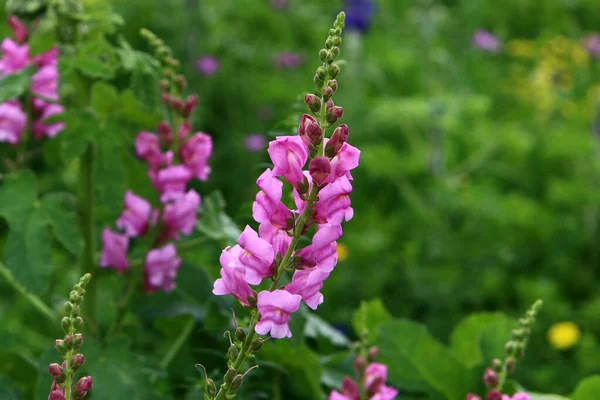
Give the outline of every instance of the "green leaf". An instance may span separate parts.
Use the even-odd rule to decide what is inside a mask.
[[[97,82],[92,86],[91,93],[91,107],[103,118],[104,118],[118,107],[118,103],[119,95],[115,87],[112,86],[103,82]]]
[[[359,309],[353,314],[352,321],[352,325],[355,332],[359,336],[366,332],[368,333],[368,338],[369,342],[374,343],[377,336],[377,327],[393,318],[386,309],[381,300],[379,298],[368,301],[362,301]]]
[[[122,143],[114,131],[119,128],[111,126],[100,131],[94,138],[94,177],[94,181],[98,214],[98,218],[102,219],[115,216],[120,210],[126,188],[125,175],[123,172],[122,147]]]
[[[559,395],[553,394],[542,394],[538,393],[528,392],[531,398],[531,400],[570,400],[567,398]]]
[[[59,118],[67,123],[65,128],[59,137],[62,145],[62,158],[65,163],[69,163],[82,156],[93,137],[100,133],[99,122],[91,112],[77,110],[64,112]]]
[[[55,237],[66,249],[74,255],[80,254],[84,246],[84,242],[80,231],[76,213],[73,208],[68,206],[60,195],[51,194],[43,197],[40,210],[45,219],[46,223],[50,226]]]
[[[426,327],[407,320],[388,321],[380,327],[377,343],[381,350],[380,361],[389,367],[389,381],[392,385],[410,390],[436,392],[449,400],[463,398],[466,390],[470,384],[469,372],[454,356],[447,348],[430,335]]]
[[[303,312],[306,319],[306,323],[304,329],[304,335],[311,338],[324,337],[329,340],[333,344],[339,346],[349,346],[351,343],[348,338],[320,317],[315,314],[308,311]]]
[[[595,375],[590,377],[586,378],[580,382],[573,393],[570,397],[571,400],[594,400],[598,399],[598,395],[600,392],[600,375]]]
[[[27,218],[29,212],[37,198],[37,185],[35,176],[33,172],[29,170],[21,170],[19,172],[6,176],[4,183],[0,188],[0,215],[6,219],[11,229],[17,229],[24,230],[24,222]]]
[[[117,65],[113,47],[103,39],[88,42],[80,48],[74,61],[74,66],[83,74],[93,78],[98,78],[108,80],[114,78]]]
[[[201,217],[198,224],[198,229],[205,234],[213,239],[222,241],[228,244],[236,243],[240,234],[240,230],[235,223],[225,212],[225,200],[220,192],[216,191],[203,197],[203,203],[201,211]]]
[[[488,362],[492,359],[503,355],[505,343],[510,339],[511,331],[515,326],[513,321],[501,313],[474,313],[465,318],[455,327],[450,340],[452,350],[458,359],[459,359],[468,367],[478,366]]]
[[[40,21],[37,27],[33,32],[29,40],[30,54],[37,55],[48,51],[57,44],[56,27],[57,20],[55,14],[51,14],[50,17],[48,15]]]
[[[27,68],[22,71],[4,76],[0,81],[0,103],[4,102],[8,100],[18,98],[27,92],[30,85],[30,77],[32,72],[32,68]]]
[[[4,375],[0,375],[0,399],[5,400],[18,400],[21,398],[15,384],[11,379]]]
[[[136,98],[148,109],[153,109],[158,105],[159,99],[159,89],[158,82],[159,78],[156,70],[152,66],[152,61],[156,61],[149,56],[139,53],[136,67],[133,71],[131,82],[131,87]]]
[[[4,251],[4,259],[7,266],[12,272],[16,280],[22,284],[26,289],[35,294],[39,294],[47,287],[52,270],[52,253],[51,238],[44,218],[39,208],[34,210],[29,214],[23,231],[11,228]]]

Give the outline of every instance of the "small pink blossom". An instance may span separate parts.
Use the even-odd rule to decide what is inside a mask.
[[[394,388],[388,386],[382,385],[379,389],[379,391],[372,396],[369,400],[395,400],[398,394],[398,390]]]
[[[181,258],[177,257],[175,244],[170,243],[162,248],[149,251],[146,256],[145,271],[145,280],[146,292],[150,293],[158,290],[162,290],[166,293],[172,292],[175,287],[175,280],[182,261]]]
[[[251,134],[245,137],[245,147],[249,150],[253,152],[258,152],[262,150],[263,150],[266,145],[266,139],[264,135],[260,134]]]
[[[127,254],[129,243],[129,238],[125,235],[120,234],[113,232],[108,228],[105,228],[102,234],[102,238],[103,246],[100,263],[100,266],[105,267],[112,267],[123,273],[129,266],[129,262],[127,258]]]
[[[329,277],[330,273],[319,268],[315,267],[310,269],[295,271],[291,283],[285,286],[285,290],[291,293],[300,295],[302,299],[311,309],[316,310],[318,306],[323,302],[323,296],[320,292],[323,286],[323,282]]]
[[[337,242],[331,242],[330,244],[319,248],[316,251],[312,244],[301,249],[296,255],[299,259],[297,266],[304,268],[308,268],[317,267],[325,271],[330,272],[334,269],[338,261],[337,246]]]
[[[58,61],[59,49],[56,47],[51,48],[51,49],[44,53],[34,56],[33,61],[34,64],[39,67],[42,67],[50,65],[57,65]]]
[[[182,165],[174,165],[158,171],[156,178],[154,182],[157,189],[161,194],[160,201],[165,202],[175,200],[183,196],[188,182],[192,177],[192,172],[186,167]]]
[[[218,59],[215,56],[205,55],[198,59],[196,63],[197,70],[202,74],[206,76],[211,76],[217,73],[220,68],[220,64]]]
[[[359,166],[360,150],[346,142],[342,146],[337,154],[331,161],[331,171],[327,181],[330,183],[342,176],[346,176],[350,180],[354,179],[349,171]]]
[[[342,392],[347,396],[354,399],[354,398],[359,399],[360,395],[359,389],[357,383],[352,379],[348,377],[345,377],[342,382]]]
[[[328,399],[329,400],[358,400],[358,397],[353,397],[347,396],[336,391],[332,391],[329,396]]]
[[[65,400],[65,396],[64,389],[60,388],[62,389],[54,390],[53,389],[49,395],[48,400]]]
[[[63,114],[64,110],[64,106],[57,104],[47,104],[43,109],[43,110],[38,121],[35,121],[33,125],[33,135],[36,139],[40,139],[45,136],[50,137],[54,137],[60,133],[65,127],[65,122],[56,122],[49,124],[45,123],[47,119],[55,115]]]
[[[256,285],[260,283],[262,279],[272,276],[272,272],[271,267],[274,260],[274,253],[273,246],[268,242],[263,239],[259,238],[257,233],[247,225],[239,237],[238,242],[242,249],[238,258],[241,264],[245,269],[245,276],[246,280],[249,284]]]
[[[211,156],[213,147],[212,140],[208,134],[197,132],[195,135],[188,139],[182,147],[180,152],[182,161],[192,172],[194,177],[202,181],[206,181],[211,170],[211,169],[208,165],[208,160]]]
[[[365,372],[365,389],[370,393],[374,393],[378,392],[381,386],[384,385],[387,380],[387,366],[383,364],[374,362],[369,364]]]
[[[281,52],[283,53],[276,54],[273,58],[273,63],[275,67],[282,69],[295,69],[299,67],[303,64],[303,57],[299,53],[291,52]]]
[[[318,217],[324,219],[319,223],[328,223],[332,225],[339,225],[343,220],[348,221],[353,217],[353,210],[350,206],[351,202],[349,195],[352,191],[352,186],[347,177],[343,176],[332,183],[324,187],[319,193],[319,200],[316,206]]]
[[[285,228],[288,224],[288,220],[294,217],[291,212],[281,201],[283,184],[273,173],[269,168],[258,178],[256,183],[261,190],[257,193],[255,202],[253,204],[253,217],[258,223],[269,222],[279,228]]]
[[[261,335],[265,335],[270,332],[271,337],[278,339],[286,337],[293,337],[289,328],[288,323],[290,319],[290,315],[298,310],[301,302],[301,296],[290,293],[284,290],[276,290],[272,292],[266,291],[261,291],[258,295],[257,305],[260,315],[260,319],[255,328],[256,332]]]
[[[270,142],[268,152],[274,165],[273,174],[276,176],[283,176],[295,187],[297,187],[297,182],[303,181],[304,177],[302,169],[306,163],[308,156],[307,147],[299,136],[281,136]]]
[[[272,225],[269,221],[259,224],[259,236],[263,239],[270,243],[273,247],[275,254],[281,254],[281,257],[285,255],[292,241],[292,237],[284,230]]]
[[[475,46],[480,49],[492,53],[499,53],[502,49],[502,41],[490,32],[482,29],[475,31],[472,39]]]
[[[5,38],[0,45],[0,49],[2,50],[2,58],[0,58],[0,76],[1,76],[18,72],[25,68],[30,63],[29,50],[29,46],[25,44],[21,46],[17,43],[8,38]]]
[[[16,101],[11,101],[0,104],[0,142],[7,142],[13,144],[19,143],[22,134],[27,122],[27,115],[22,111],[20,103]]]
[[[131,191],[127,191],[125,195],[124,206],[125,208],[116,222],[117,227],[124,230],[126,234],[131,237],[137,237],[145,234],[152,216],[152,207],[148,201],[141,197],[137,196]]]
[[[197,211],[201,202],[199,194],[194,190],[189,190],[185,195],[166,205],[163,214],[163,220],[168,228],[170,237],[177,238],[179,232],[189,236],[193,231],[197,221]]]
[[[75,386],[75,390],[79,392],[84,395],[89,391],[91,390],[93,385],[92,378],[91,376],[86,376],[81,378],[80,379]]]
[[[253,296],[253,292],[245,279],[245,272],[238,259],[242,249],[237,245],[231,248],[226,248],[222,253],[220,259],[220,263],[222,267],[220,271],[221,278],[215,281],[213,291],[214,295],[221,295],[232,294],[243,306],[249,306],[248,298]]]
[[[136,155],[148,162],[150,169],[156,171],[159,167],[169,166],[172,162],[173,152],[161,153],[159,138],[154,134],[150,132],[142,131],[137,136],[135,141]]]
[[[55,101],[58,100],[58,80],[59,76],[58,72],[58,68],[56,64],[50,64],[40,68],[32,77],[31,89],[34,94],[41,97]],[[50,105],[48,102],[43,99],[34,98],[34,105],[37,110],[41,110]]]
[[[313,237],[312,242],[313,251],[317,251],[328,246],[333,242],[340,238],[342,234],[342,228],[338,225],[323,224],[318,226],[318,230]]]
[[[592,34],[594,35],[589,35],[582,39],[583,43],[583,44],[587,51],[595,58],[600,59],[600,35],[598,34]]]

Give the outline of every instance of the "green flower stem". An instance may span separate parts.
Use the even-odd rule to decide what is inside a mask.
[[[95,273],[96,264],[94,255],[96,250],[95,219],[95,194],[93,174],[94,153],[92,144],[89,144],[81,161],[80,180],[82,187],[81,204],[80,209],[82,220],[82,228],[85,245],[81,263],[81,275],[88,273]],[[97,283],[97,279],[92,279],[86,289],[87,305],[86,315],[93,326],[95,326],[97,313],[97,298],[96,293]]]
[[[73,355],[73,349],[67,351],[65,356],[66,364],[65,372],[66,370],[66,377],[64,385],[65,393],[65,400],[72,400],[72,394],[73,374],[69,371],[71,371],[71,362]]]
[[[297,223],[294,232],[292,241],[285,255],[277,268],[277,272],[268,290],[272,292],[276,290],[283,275],[290,261],[296,246],[303,234],[304,229],[308,221],[313,205],[317,198],[318,192],[318,187],[314,184],[308,197],[306,206],[303,213]],[[243,363],[250,353],[250,347],[257,335],[255,331],[255,327],[259,320],[257,312],[253,314],[250,322],[247,336],[237,357],[232,366],[233,369],[238,373]],[[225,381],[221,386],[216,396],[215,400],[226,400],[230,394],[231,385]]]
[[[160,365],[165,370],[179,351],[184,343],[192,332],[195,325],[195,320],[192,315],[177,338],[172,344],[169,348],[167,352],[161,360]]]
[[[0,261],[0,273],[11,286],[19,293],[30,302],[32,306],[49,319],[54,323],[58,318],[58,317],[51,308],[46,305],[40,298],[33,294],[29,292],[18,282],[14,278],[11,271],[2,263]]]
[[[108,332],[107,331],[107,336],[111,336],[120,331],[125,314],[129,304],[136,290],[140,285],[142,280],[142,272],[143,262],[131,263],[130,272],[124,294],[117,306],[117,310],[115,319]]]

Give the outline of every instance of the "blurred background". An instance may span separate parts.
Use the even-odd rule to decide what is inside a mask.
[[[302,96],[312,90],[312,76],[319,63],[317,54],[333,16],[342,8],[349,14],[342,53],[343,65],[337,104],[344,106],[351,142],[362,150],[361,166],[356,171],[352,199],[356,217],[345,227],[340,265],[324,287],[325,300],[318,315],[343,328],[362,299],[381,297],[392,314],[425,322],[436,337],[446,342],[452,329],[469,311],[502,310],[517,317],[538,297],[546,303],[519,380],[526,386],[568,394],[582,376],[600,371],[600,288],[598,282],[600,255],[600,124],[597,120],[600,80],[600,18],[596,0],[505,0],[500,7],[495,0],[371,0],[112,0],[127,22],[124,35],[136,46],[144,46],[137,32],[144,26],[159,34],[181,59],[191,85],[202,99],[196,127],[213,135],[215,145],[210,186],[223,192],[229,213],[240,226],[249,221],[256,188],[254,182],[268,161],[265,143],[277,134],[293,132],[303,111]]]
[[[600,128],[598,117],[600,94],[600,19],[597,0],[478,0],[110,0],[127,23],[121,31],[132,46],[148,50],[138,32],[143,26],[155,32],[173,49],[201,102],[194,127],[213,136],[212,176],[203,191],[220,190],[227,202],[226,211],[240,227],[251,222],[251,207],[256,191],[255,180],[269,161],[265,146],[276,135],[293,133],[304,110],[303,95],[312,90],[312,76],[319,63],[317,53],[335,14],[344,8],[348,16],[342,52],[340,88],[336,103],[344,107],[344,122],[350,126],[350,142],[362,150],[361,164],[354,174],[352,201],[356,217],[346,225],[340,248],[340,264],[324,287],[325,300],[317,315],[348,332],[351,315],[363,299],[380,298],[392,315],[425,322],[435,337],[446,343],[454,326],[470,312],[501,310],[518,317],[539,297],[546,302],[518,379],[524,386],[547,392],[569,394],[581,377],[600,372]],[[217,276],[218,268],[214,250],[206,259],[208,275]],[[89,4],[108,0],[86,0]]]

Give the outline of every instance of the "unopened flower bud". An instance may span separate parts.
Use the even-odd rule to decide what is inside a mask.
[[[323,91],[323,96],[324,100],[328,101],[333,96],[334,92],[332,88],[330,87],[326,87]]]
[[[491,390],[487,395],[486,400],[502,400],[502,394],[500,391],[493,389],[495,390]]]
[[[85,273],[80,279],[79,284],[84,288],[88,285],[92,277],[90,273]]]
[[[63,370],[59,364],[55,363],[52,363],[48,365],[48,373],[56,380],[58,380],[61,376],[65,375],[64,374]],[[63,382],[58,382],[61,383]]]
[[[72,335],[71,334],[67,334],[64,338],[64,344],[67,349],[71,349],[73,346],[74,339]]]
[[[313,94],[306,94],[304,99],[305,103],[306,104],[307,104],[310,110],[316,113],[320,111],[321,107],[321,99],[317,96]]]
[[[82,299],[81,298],[77,292],[77,291],[74,290],[70,292],[70,301],[75,304],[77,305],[80,304]]]
[[[496,358],[497,359],[493,359],[491,363],[491,367],[497,372],[499,372],[502,370],[503,366],[503,364],[501,360]]]
[[[512,340],[513,339],[519,341],[523,339],[524,337],[524,331],[520,329],[515,329],[511,331]]]
[[[235,332],[235,336],[238,341],[243,342],[246,338],[246,333],[244,329],[239,327],[238,327]]]
[[[340,52],[340,48],[336,46],[335,46],[331,48],[330,51],[334,56],[336,58],[338,57]]]
[[[157,129],[157,134],[161,141],[165,146],[169,146],[172,142],[172,140],[173,140],[171,127],[167,121],[162,121],[158,124]]]
[[[331,124],[333,124],[339,119],[343,116],[343,108],[338,106],[333,106],[327,113],[326,117],[327,121]]]
[[[493,388],[497,386],[499,381],[499,380],[498,376],[495,370],[491,368],[487,368],[484,373],[483,377],[483,381],[485,385],[489,388]]]
[[[61,320],[61,324],[62,328],[65,333],[68,333],[71,327],[71,319],[68,317],[63,317]]]
[[[332,37],[330,37],[326,40],[325,44],[327,49],[331,49],[329,48],[333,47],[334,43]]]
[[[339,75],[340,71],[340,69],[338,65],[334,63],[330,65],[329,66],[328,71],[327,71],[329,76],[334,79],[335,78]]]
[[[258,338],[252,342],[250,346],[250,350],[254,352],[257,351],[259,351],[262,347],[264,343],[264,339]]]
[[[326,102],[326,111],[328,111],[335,106],[335,104],[333,100],[331,99]]]
[[[506,353],[509,355],[513,355],[515,350],[515,342],[511,341],[509,341],[505,346]]]
[[[342,42],[342,38],[338,36],[337,36],[333,38],[333,42],[334,46],[339,46]]]
[[[335,60],[336,56],[331,50],[327,53],[326,62],[331,64]]]
[[[68,350],[65,344],[64,340],[60,339],[56,339],[58,340],[55,340],[54,346],[59,353],[59,354],[64,355],[66,354]]]
[[[81,317],[77,317],[73,319],[72,324],[75,331],[79,332],[83,328],[84,322],[82,318]]]
[[[184,102],[180,99],[176,98],[172,98],[170,105],[173,109],[180,112],[182,111],[184,106]]]
[[[159,87],[163,92],[168,90],[170,85],[168,80],[164,79],[161,79],[159,82]]]
[[[206,384],[205,391],[210,397],[210,398],[214,398],[216,396],[217,392],[216,384],[215,383],[211,378],[207,378],[206,380]]]
[[[510,373],[514,372],[515,366],[515,361],[511,358],[509,358],[506,363],[507,369],[508,372]]]
[[[190,95],[186,100],[186,101],[183,107],[183,116],[187,118],[191,116],[194,110],[198,104],[198,96],[196,95]]]
[[[362,376],[367,365],[367,363],[365,359],[362,355],[358,355],[360,356],[357,356],[353,364],[353,366],[355,370],[359,376]]]
[[[328,53],[326,49],[321,49],[319,52],[319,57],[320,61],[325,62],[326,62]]]
[[[239,353],[239,350],[235,344],[231,344],[228,350],[228,357],[230,360],[234,360],[238,357]]]
[[[83,344],[83,334],[79,333],[73,335],[74,339],[73,340],[73,347],[76,351],[77,350],[81,348]]]
[[[311,144],[316,145],[320,144],[322,140],[323,133],[316,119],[311,116],[307,114],[304,114],[301,119],[298,130],[298,134],[307,145]]]
[[[379,352],[379,348],[375,346],[374,346],[370,348],[368,353],[369,359],[370,361],[374,361],[378,358]]]
[[[331,165],[329,159],[326,157],[316,157],[311,160],[309,167],[309,172],[315,184],[319,185],[323,184],[325,180],[329,177],[331,170]]]
[[[71,368],[75,371],[83,365],[85,361],[85,358],[83,354],[78,353],[73,356],[71,363]]]
[[[237,374],[234,378],[231,384],[231,388],[235,391],[237,391],[241,386],[242,385],[244,376],[240,374]]]
[[[338,87],[338,81],[336,79],[332,79],[327,82],[327,86],[331,88],[334,92],[337,91]]]
[[[178,75],[176,79],[176,82],[178,86],[181,91],[185,90],[187,87],[187,81],[184,75]]]
[[[80,379],[77,383],[75,389],[80,392],[82,393],[86,393],[91,389],[93,385],[92,378],[91,376],[85,376]]]
[[[465,400],[481,400],[481,397],[477,395],[472,393],[468,393],[465,398]]]
[[[60,390],[52,390],[48,398],[48,400],[65,400],[65,395],[64,395],[62,390],[58,389]]]
[[[8,23],[13,32],[14,37],[18,42],[23,43],[27,42],[29,34],[27,26],[15,16],[10,16],[8,19]]]
[[[339,151],[348,138],[349,134],[348,125],[342,124],[336,128],[329,141],[327,142],[325,150],[325,155],[331,158],[335,156]]]
[[[65,302],[64,307],[65,314],[66,313],[70,315],[73,309],[73,304],[70,302]]]
[[[233,380],[236,374],[236,370],[234,368],[230,367],[229,367],[224,377],[225,382],[227,383],[231,383]]]

